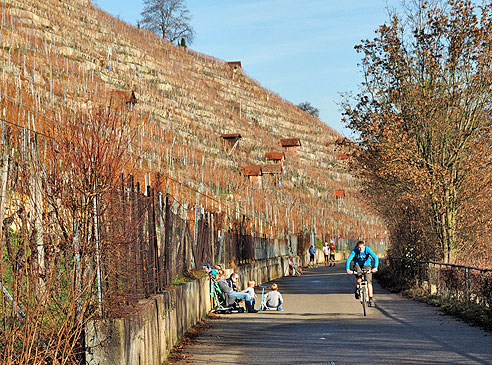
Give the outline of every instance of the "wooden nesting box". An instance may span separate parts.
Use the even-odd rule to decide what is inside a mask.
[[[232,147],[238,140],[242,138],[242,136],[238,133],[233,133],[231,134],[223,134],[220,136],[224,141],[228,142],[231,146]]]
[[[249,166],[245,166],[241,167],[241,173],[242,175],[247,177],[252,184],[259,186],[261,186],[262,182],[262,169],[260,165],[247,165]]]
[[[297,157],[298,153],[298,149],[301,145],[300,139],[298,138],[288,138],[284,139],[281,139],[280,142],[285,153],[286,154],[293,157]]]
[[[265,159],[281,166],[283,165],[283,161],[285,160],[285,154],[282,152],[266,152],[265,155]]]
[[[261,166],[263,176],[269,176],[268,180],[272,180],[275,184],[276,185],[278,185],[280,179],[280,175],[283,173],[282,166],[279,164],[267,164]]]
[[[282,166],[278,164],[267,164],[261,166],[261,170],[263,175],[269,174],[273,175],[277,175],[282,173]]]
[[[242,67],[241,62],[239,61],[230,61],[225,63],[233,69],[233,72],[236,72],[241,71]]]
[[[334,195],[337,199],[340,198],[344,198],[345,196],[345,191],[341,189],[337,189],[339,190],[333,190],[331,191],[332,195]]]
[[[239,144],[239,140],[243,137],[238,133],[234,133],[230,134],[223,134],[220,136],[226,145],[227,146],[228,154],[230,155],[237,146]]]

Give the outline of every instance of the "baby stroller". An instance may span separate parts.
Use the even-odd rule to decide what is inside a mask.
[[[229,314],[235,312],[242,313],[246,310],[238,304],[241,301],[234,297],[230,297],[225,293],[221,289],[219,285],[215,279],[211,278],[210,280],[211,284],[211,288],[210,292],[212,298],[213,308],[211,312]]]

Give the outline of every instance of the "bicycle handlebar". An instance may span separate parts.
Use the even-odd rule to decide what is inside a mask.
[[[363,269],[359,272],[354,270],[351,271],[353,271],[353,275],[365,274],[372,273],[372,269],[369,270]]]

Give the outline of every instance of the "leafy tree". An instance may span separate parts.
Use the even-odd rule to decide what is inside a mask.
[[[345,102],[345,116],[348,127],[356,132],[358,149],[357,166],[364,183],[364,191],[392,228],[393,234],[399,233],[400,245],[419,242],[423,245],[437,243],[434,247],[419,247],[435,258],[450,260],[455,249],[459,249],[466,236],[459,228],[469,194],[470,182],[476,180],[478,171],[469,161],[479,159],[476,163],[486,165],[487,154],[477,154],[479,146],[490,145],[490,112],[492,104],[492,4],[476,6],[467,0],[448,0],[441,6],[421,1],[412,8],[413,13],[404,20],[394,14],[389,23],[378,27],[376,39],[363,41],[356,49],[363,54],[364,81],[361,92],[354,100]],[[406,241],[401,241],[403,230]]]
[[[319,118],[319,109],[314,107],[310,102],[306,101],[299,104],[298,105],[299,108],[311,115],[317,118]]]
[[[144,0],[144,8],[141,14],[142,18],[138,24],[143,28],[149,30],[161,36],[171,42],[179,42],[184,40],[185,44],[191,44],[194,38],[195,33],[190,23],[191,19],[191,15],[185,4],[185,0]]]

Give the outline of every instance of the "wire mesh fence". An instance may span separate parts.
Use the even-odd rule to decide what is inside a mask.
[[[116,174],[106,162],[100,171],[95,164],[75,169],[77,153],[73,144],[67,152],[53,139],[4,121],[2,127],[2,196],[0,213],[7,256],[1,268],[4,292],[14,293],[15,300],[9,301],[25,307],[26,294],[14,289],[14,282],[31,280],[35,293],[41,294],[46,286],[46,276],[54,274],[62,282],[72,281],[71,294],[81,304],[82,288],[86,288],[90,305],[99,309],[98,314],[102,317],[116,315],[142,298],[167,289],[177,275],[201,267],[203,263],[240,264],[296,252],[298,247],[292,249],[292,240],[256,232],[246,216],[242,215],[232,217],[220,211],[207,211],[201,205],[190,206],[177,195],[169,193],[165,183],[158,187],[142,186],[130,175]],[[30,278],[23,277],[26,271],[15,269],[16,257],[22,254],[28,255]],[[30,245],[28,252],[21,248],[22,242]],[[65,152],[75,156],[67,161]],[[48,287],[48,291],[56,292],[57,287]],[[59,264],[65,266],[61,272]]]

